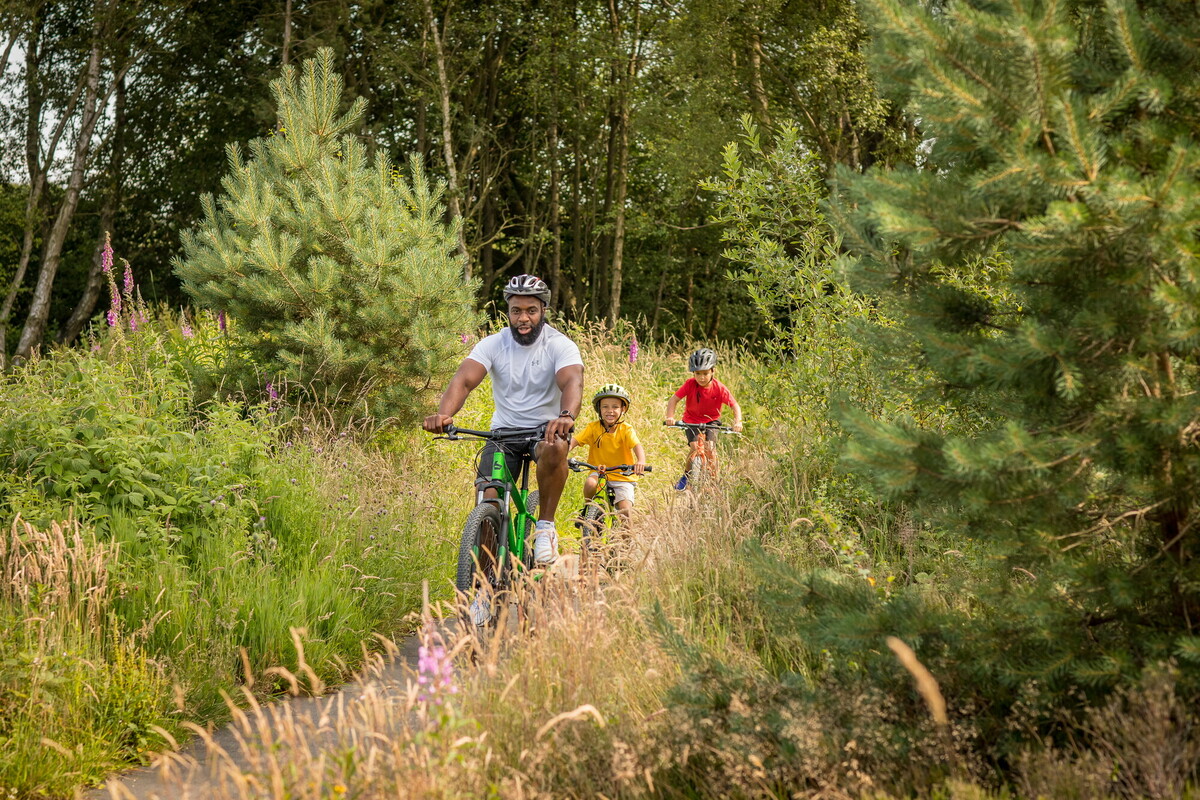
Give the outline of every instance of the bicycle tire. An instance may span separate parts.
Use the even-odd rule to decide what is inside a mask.
[[[494,503],[482,502],[471,511],[466,520],[460,542],[455,589],[470,598],[477,587],[485,583],[493,593],[502,588],[507,579],[506,566],[498,561],[497,554],[505,536],[502,514]]]
[[[705,463],[703,458],[699,456],[693,456],[689,464],[688,477],[689,486],[695,488],[702,484],[707,476]]]
[[[584,547],[594,546],[593,540],[601,540],[607,527],[608,515],[603,507],[593,500],[588,502],[581,517],[581,531]]]

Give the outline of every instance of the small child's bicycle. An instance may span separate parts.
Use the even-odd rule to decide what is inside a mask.
[[[687,486],[694,489],[700,488],[706,481],[717,477],[718,467],[716,456],[706,445],[708,431],[716,431],[730,433],[738,433],[730,427],[715,421],[700,423],[689,423],[678,421],[669,426],[696,433],[696,439],[690,444],[691,449],[687,459]]]
[[[592,471],[597,472],[598,482],[595,494],[586,501],[579,515],[576,525],[580,528],[583,538],[581,552],[586,559],[603,553],[609,532],[620,526],[620,514],[617,509],[615,496],[609,485],[608,474],[615,471],[626,475],[633,474],[634,465],[624,464],[611,467],[598,466],[572,458],[567,462],[570,469],[575,472]],[[653,467],[645,466],[645,472],[651,472]]]

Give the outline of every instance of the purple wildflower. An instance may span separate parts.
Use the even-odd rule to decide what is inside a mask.
[[[265,387],[269,400],[273,402],[278,400],[279,395],[272,382],[268,382]]]
[[[467,333],[461,333],[460,336],[460,340],[462,344],[467,344],[469,340],[469,337]]]
[[[421,700],[441,704],[440,694],[456,694],[457,688],[453,682],[453,665],[443,645],[420,645],[418,664],[418,684],[422,689]]]
[[[106,317],[109,327],[115,327],[118,323],[118,311],[115,307],[109,309],[106,314]]]
[[[632,337],[629,349],[629,362],[631,365],[636,363],[639,351],[636,335]]]
[[[223,334],[226,330],[226,318],[224,310],[218,312],[217,319],[219,329]]]
[[[194,333],[192,328],[188,322],[184,320],[181,325],[181,335],[186,339],[190,339],[194,337]]]
[[[139,315],[135,313],[130,315],[129,320],[129,326],[131,332],[135,332],[138,330],[139,322]]]
[[[123,280],[123,287],[124,293],[127,297],[132,295],[133,292],[134,284],[131,267],[128,262],[125,262],[125,266]]]
[[[111,245],[111,236],[109,232],[106,232],[106,236],[105,243],[102,249],[102,271],[106,274],[111,274],[111,270],[113,265],[113,251]]]

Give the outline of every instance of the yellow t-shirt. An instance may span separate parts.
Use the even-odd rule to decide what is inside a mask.
[[[635,463],[634,448],[641,443],[630,425],[624,422],[618,423],[612,431],[606,432],[601,421],[593,421],[576,438],[580,444],[585,444],[589,446],[587,461],[598,466],[608,467]],[[634,475],[627,476],[619,472],[611,472],[607,474],[610,481],[633,481],[638,478]]]

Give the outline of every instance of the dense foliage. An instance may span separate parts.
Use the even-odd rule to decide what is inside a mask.
[[[824,698],[846,693],[890,698],[886,713],[839,717],[839,741],[873,742],[858,762],[911,763],[904,785],[932,786],[957,769],[1010,781],[1031,743],[1103,747],[1085,711],[1166,675],[1184,708],[1200,693],[1197,578],[1196,321],[1197,121],[1196,18],[1172,4],[955,4],[935,7],[881,0],[870,6],[881,85],[929,133],[919,167],[838,172],[829,214],[843,241],[849,286],[892,323],[857,326],[861,342],[873,347],[876,375],[900,401],[881,405],[845,404],[837,416],[849,435],[850,485],[827,482],[809,497],[865,532],[883,522],[850,565],[870,579],[864,582],[762,557],[760,594],[750,605],[769,620],[770,641],[805,643],[777,666],[779,683],[707,669],[697,672],[683,697],[701,714],[711,715],[738,690],[784,709],[812,704],[816,715],[834,713]],[[952,712],[940,745],[923,702],[895,703],[910,679],[883,644],[888,635],[908,641],[939,682]],[[779,248],[757,246],[749,256],[768,275]],[[1161,736],[1185,738],[1187,714],[1164,721]],[[748,181],[742,194],[769,212],[774,206]],[[1183,756],[1177,782],[1194,773],[1195,761]],[[848,505],[870,485],[871,506]],[[811,326],[801,305],[788,319]],[[878,763],[864,771],[878,777],[888,769]],[[891,586],[876,580],[894,569]]]
[[[286,66],[330,47],[349,96],[366,100],[360,141],[400,165],[419,154],[431,175],[446,181],[449,216],[463,220],[460,248],[481,288],[480,305],[499,300],[499,288],[513,273],[532,272],[550,279],[571,319],[646,318],[643,338],[677,335],[740,338],[756,327],[740,287],[726,279],[719,225],[710,223],[715,199],[696,186],[721,170],[720,149],[735,136],[743,113],[767,129],[792,119],[805,148],[818,155],[821,169],[910,160],[917,140],[912,125],[875,92],[862,49],[866,34],[855,3],[802,0],[707,0],[568,3],[516,0],[470,5],[434,0],[327,2],[242,0],[214,5],[165,0],[143,3],[0,1],[0,83],[0,174],[18,196],[17,216],[0,230],[0,252],[29,245],[27,257],[0,263],[5,294],[16,291],[8,319],[15,341],[27,326],[35,281],[52,294],[45,340],[73,341],[96,309],[97,252],[108,229],[143,275],[148,299],[176,304],[187,300],[169,266],[178,253],[180,234],[203,218],[202,195],[219,192],[225,146],[264,135],[277,127],[267,88]],[[79,194],[54,280],[41,281],[50,226],[63,205],[64,152],[79,145]],[[83,101],[72,104],[72,91],[95,74],[93,129],[80,128]]]
[[[232,400],[198,402],[189,375],[220,362],[226,344],[211,314],[179,325],[148,318],[144,307],[127,308],[96,346],[35,361],[0,383],[0,512],[7,521],[0,536],[0,621],[7,633],[0,641],[0,786],[17,797],[67,796],[80,783],[98,781],[112,768],[141,761],[166,743],[154,726],[183,737],[182,722],[218,719],[228,714],[224,699],[250,676],[259,695],[277,692],[288,684],[266,670],[281,666],[300,676],[308,692],[341,677],[363,657],[362,644],[377,632],[394,633],[419,603],[421,579],[429,578],[440,594],[448,581],[447,560],[435,554],[440,511],[427,508],[424,495],[407,485],[395,466],[359,446],[354,432],[285,422],[272,406]]]
[[[410,414],[419,392],[445,381],[461,337],[476,326],[471,283],[463,281],[463,263],[452,255],[456,233],[443,224],[438,188],[429,185],[419,160],[413,160],[405,178],[381,154],[371,159],[354,133],[364,112],[362,100],[341,115],[342,81],[334,70],[332,51],[326,50],[304,64],[302,76],[289,66],[273,85],[280,125],[272,137],[252,141],[248,160],[235,143],[229,150],[230,169],[220,198],[205,197],[205,222],[183,235],[183,255],[175,263],[186,290],[200,306],[237,318],[236,340],[251,370],[264,370],[275,385],[291,385],[329,404],[359,406],[377,417]]]

